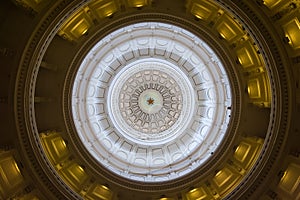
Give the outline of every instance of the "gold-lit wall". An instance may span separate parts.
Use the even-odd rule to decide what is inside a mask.
[[[299,53],[300,45],[300,25],[299,20],[300,16],[299,7],[299,1],[285,0],[276,1],[272,0],[263,0],[264,4],[266,5],[269,10],[270,14],[272,15],[272,19],[276,21],[276,24],[279,29],[280,33],[285,37],[285,40],[295,52]]]
[[[8,150],[1,150],[0,148],[0,199],[14,199],[31,200],[35,200],[39,199],[40,193],[37,189],[32,187],[30,183],[27,179],[23,174],[22,169],[19,162],[16,158],[20,159],[16,151],[17,150],[12,149]],[[31,188],[33,189],[25,189],[27,188]]]
[[[284,172],[282,176],[278,185],[279,194],[280,192],[284,197],[292,199],[300,199],[300,162],[299,158],[298,160],[295,160],[295,162],[291,162],[289,163],[287,168]]]
[[[81,166],[75,159],[71,158],[71,154],[68,148],[67,142],[63,138],[61,132],[53,131],[48,131],[40,133],[40,137],[46,154],[51,163],[55,166],[57,172],[66,183],[73,189],[82,195],[86,199],[91,199],[89,200],[95,199],[108,200],[113,199],[113,192],[106,186],[97,182],[91,180],[92,176],[87,173],[84,166]]]
[[[126,8],[140,8],[151,4],[151,0],[103,0],[101,1],[97,0],[93,0],[86,6],[75,13],[73,15],[70,19],[65,22],[58,33],[62,37],[70,41],[75,42],[79,40],[83,36],[88,33],[90,29],[94,28],[97,23],[101,20],[107,17],[111,17],[115,13],[120,11],[122,6]]]
[[[244,72],[244,77],[247,83],[247,91],[250,102],[255,105],[261,107],[270,107],[271,99],[270,82],[269,84],[268,76],[265,65],[263,59],[258,50],[258,48],[255,43],[248,34],[243,28],[242,25],[227,12],[213,3],[208,1],[202,0],[188,0],[186,3],[187,12],[189,12],[197,18],[206,22],[211,26],[213,30],[217,31],[221,38],[227,41],[232,48],[232,50],[236,55],[238,63],[236,67],[241,68]]]
[[[199,199],[203,200],[210,199],[221,199],[228,193],[237,185],[238,185],[245,174],[251,167],[255,162],[260,153],[263,143],[263,139],[255,137],[246,137],[241,140],[239,145],[236,148],[234,152],[222,168],[217,171],[210,179],[204,181],[190,190],[183,193],[184,199],[191,200]]]
[[[23,186],[24,188],[24,178],[21,173],[19,166],[17,164],[12,151],[0,151],[0,175],[1,173],[0,180],[0,194],[3,199],[7,198],[8,197],[16,192],[16,190],[20,190]]]

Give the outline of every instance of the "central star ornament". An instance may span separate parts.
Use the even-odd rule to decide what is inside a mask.
[[[151,97],[147,100],[148,104],[149,105],[153,105],[154,103],[154,99],[151,98]]]

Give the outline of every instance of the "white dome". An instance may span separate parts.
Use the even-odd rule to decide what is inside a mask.
[[[79,69],[73,86],[72,103],[72,112],[77,131],[84,145],[99,163],[118,175],[130,179],[150,182],[165,181],[177,178],[188,173],[202,165],[212,154],[221,142],[226,131],[230,116],[231,96],[229,81],[221,62],[211,48],[194,34],[177,26],[163,23],[151,22],[130,25],[112,32],[97,43],[86,56]]]

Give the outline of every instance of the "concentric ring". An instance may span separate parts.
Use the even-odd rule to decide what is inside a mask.
[[[87,149],[100,164],[116,174],[129,179],[150,182],[157,182],[166,181],[181,177],[199,167],[208,160],[221,142],[226,132],[230,117],[231,95],[229,81],[221,62],[217,56],[207,44],[193,34],[177,26],[164,23],[148,22],[133,24],[117,30],[104,37],[92,48],[83,61],[79,69],[74,82],[72,100],[72,112],[76,128],[82,142]]]
[[[134,62],[125,67],[117,74],[109,88],[108,95],[108,112],[116,129],[125,137],[133,142],[145,145],[155,145],[167,143],[179,134],[183,133],[190,121],[193,115],[192,111],[194,110],[195,100],[192,86],[188,80],[181,78],[185,76],[178,67],[159,59],[146,58]],[[154,102],[149,105],[149,100]]]

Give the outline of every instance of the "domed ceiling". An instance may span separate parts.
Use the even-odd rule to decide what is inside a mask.
[[[90,51],[84,59],[78,71],[74,82],[72,102],[73,114],[77,132],[88,151],[103,165],[120,175],[131,179],[150,182],[169,180],[179,177],[197,168],[209,158],[222,140],[228,126],[230,111],[226,108],[231,106],[231,93],[228,79],[223,66],[214,52],[201,40],[195,35],[177,26],[169,24],[152,22],[134,24],[118,29],[100,40]]]
[[[291,119],[291,93],[290,72],[287,67],[291,64],[291,60],[285,59],[290,52],[294,52],[293,62],[298,64],[296,53],[300,45],[297,34],[300,30],[298,16],[280,19],[279,14],[283,16],[297,8],[298,3],[275,3],[271,1],[215,1],[194,0],[182,1],[120,0],[62,1],[50,2],[46,1],[42,3],[15,3],[28,11],[34,20],[32,30],[20,57],[15,86],[14,108],[17,131],[17,148],[0,154],[5,162],[0,160],[3,177],[14,177],[16,185],[0,180],[0,194],[2,198],[17,197],[47,199],[152,199],[170,200],[215,199],[247,199],[258,198],[264,191],[274,174],[278,176],[275,186],[279,196],[297,199],[300,187],[295,178],[286,177],[299,177],[300,161],[293,158],[280,169],[278,161],[284,155],[290,155],[283,145],[289,136]],[[285,36],[278,40],[280,31],[269,25],[271,19],[278,19]],[[22,187],[26,188],[26,184],[32,185],[24,192],[14,193],[15,188]],[[285,10],[275,13],[280,6],[286,6]],[[268,9],[276,14],[267,13],[269,18],[264,17]],[[269,192],[264,197],[274,195]]]

